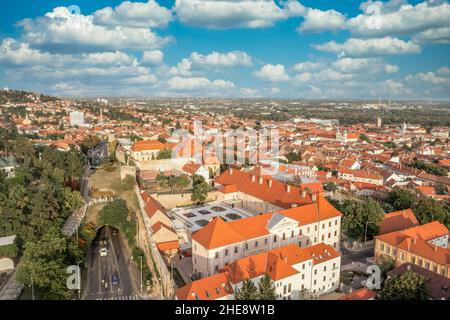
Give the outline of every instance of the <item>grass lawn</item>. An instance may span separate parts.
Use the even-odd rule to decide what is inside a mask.
[[[95,173],[93,177],[92,186],[92,190],[104,191],[108,191],[113,193],[116,197],[124,199],[127,203],[130,210],[134,211],[139,209],[139,203],[135,193],[134,189],[126,191],[121,190],[120,186],[121,182],[120,175],[120,169],[117,164],[113,171],[109,171],[104,168],[99,168]],[[95,217],[98,211],[100,211],[102,207],[96,205],[91,208],[87,211],[90,215]]]

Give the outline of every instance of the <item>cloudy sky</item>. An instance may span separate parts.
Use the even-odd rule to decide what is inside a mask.
[[[450,99],[450,5],[447,0],[408,1],[404,0],[377,1],[329,0],[151,0],[147,1],[91,0],[68,1],[58,0],[18,0],[4,1],[0,15],[0,86],[34,91],[63,96],[178,96],[308,98],[367,98]]]

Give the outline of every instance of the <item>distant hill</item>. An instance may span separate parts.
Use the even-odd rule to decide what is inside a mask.
[[[24,103],[38,101],[45,102],[52,101],[56,101],[61,100],[58,98],[31,92],[12,90],[0,90],[0,104],[9,103],[7,102],[14,103]]]

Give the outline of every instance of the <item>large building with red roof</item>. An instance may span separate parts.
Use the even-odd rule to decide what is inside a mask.
[[[293,244],[300,247],[309,247],[323,242],[339,251],[341,213],[328,202],[323,195],[311,193],[293,186],[286,185],[275,180],[259,177],[236,170],[230,170],[215,180],[224,184],[225,192],[238,194],[242,200],[241,205],[247,209],[253,209],[255,216],[233,221],[226,222],[218,217],[209,222],[206,226],[192,234],[193,270],[202,277],[209,276],[218,273],[221,269],[239,259]],[[249,204],[252,198],[255,203]]]
[[[444,225],[437,221],[434,221],[426,224],[417,226],[400,231],[396,231],[377,236],[375,243],[375,259],[379,261],[383,255],[390,257],[395,261],[397,266],[407,263],[411,263],[425,269],[441,275],[450,279],[450,251],[448,244],[450,232]]]
[[[328,245],[321,243],[307,248],[301,248],[297,245],[293,244],[243,257],[225,266],[216,274],[193,282],[177,290],[176,298],[180,300],[226,300],[234,299],[234,293],[241,288],[244,281],[250,280],[257,286],[259,281],[267,274],[273,282],[277,299],[282,300],[299,299],[304,291],[317,295],[335,290],[339,283],[340,253]]]

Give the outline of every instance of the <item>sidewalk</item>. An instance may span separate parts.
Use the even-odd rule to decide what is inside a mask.
[[[15,281],[15,270],[10,276],[5,285],[1,288],[0,293],[0,300],[16,300],[20,295],[23,289],[23,285]]]

